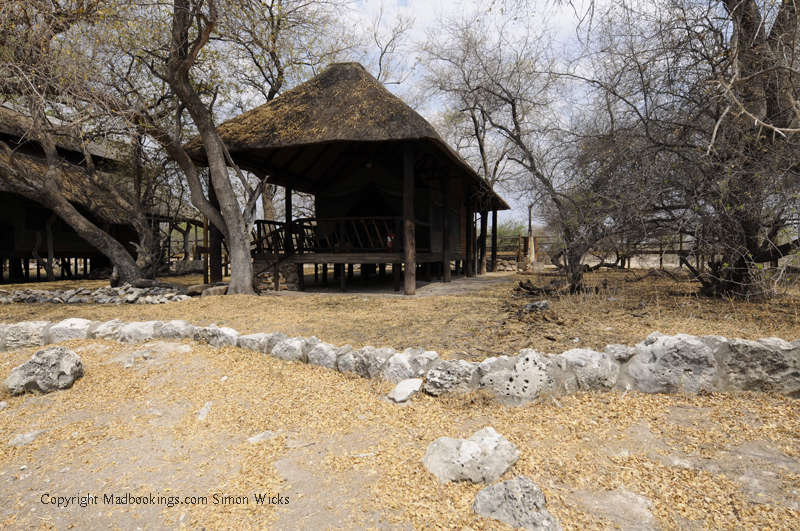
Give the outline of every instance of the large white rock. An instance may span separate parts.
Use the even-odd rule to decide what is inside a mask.
[[[269,339],[269,335],[265,333],[254,333],[256,334],[240,335],[238,338],[237,346],[240,348],[252,350],[258,352],[264,352]]]
[[[498,520],[515,528],[519,528],[531,531],[561,531],[561,527],[552,515],[547,511],[545,496],[536,484],[527,477],[521,476],[511,480],[496,484],[482,489],[477,495],[472,507],[474,512],[480,516]]]
[[[86,339],[91,325],[92,321],[86,319],[74,318],[70,318],[53,325],[49,330],[49,335],[50,343],[56,343],[76,339]]]
[[[233,346],[237,346],[239,336],[240,336],[239,332],[234,329],[227,327],[220,327],[217,332],[209,341],[209,345],[216,347]]]
[[[714,382],[717,371],[716,361],[712,350],[697,337],[684,334],[669,336],[654,332],[644,342],[636,345],[637,354],[623,367],[628,378],[620,378],[620,383],[624,385],[630,384],[633,389],[649,393],[696,393],[701,390],[715,390]]]
[[[33,321],[13,324],[6,324],[0,325],[0,345],[5,350],[12,350],[34,346],[43,346],[47,341],[48,337],[47,333],[51,325],[50,321]]]
[[[331,369],[336,369],[338,355],[341,349],[342,348],[323,342],[322,342],[314,346],[308,354],[307,358],[308,364],[325,367]]]
[[[800,398],[800,346],[777,338],[765,338],[757,340],[732,339],[716,336],[708,336],[700,340],[712,350],[717,363],[716,391],[770,391]]]
[[[133,322],[125,324],[119,328],[118,341],[124,343],[131,343],[148,341],[159,337],[161,328],[163,323],[159,321],[147,321],[143,322]]]
[[[339,371],[343,373],[352,372],[364,378],[369,378],[374,379],[379,377],[383,368],[388,360],[396,353],[394,349],[390,348],[377,348],[368,346],[361,349],[343,354],[338,360],[337,366]]]
[[[119,319],[114,319],[110,321],[98,323],[93,323],[90,327],[88,337],[95,339],[117,340],[119,335],[119,330],[125,323]]]
[[[535,400],[542,391],[552,390],[552,380],[550,376],[550,361],[533,349],[523,349],[518,356],[504,359],[501,357],[483,370],[489,370],[480,380],[481,387],[491,389],[500,398],[510,403],[517,404]],[[513,361],[513,368],[507,368]]]
[[[473,362],[469,362],[462,360],[453,360],[449,361],[442,361],[427,372],[425,384],[424,388],[425,392],[434,396],[438,396],[446,392],[458,391],[463,392],[470,392],[476,390],[478,386],[478,378],[477,376],[478,364]]]
[[[465,440],[442,437],[432,442],[428,447],[422,461],[424,466],[443,483],[450,481],[470,481],[474,483],[490,483],[497,480],[518,461],[520,454],[514,445],[492,428],[486,427]]]
[[[383,379],[392,383],[396,384],[404,380],[415,377],[415,372],[412,367],[410,357],[406,351],[401,353],[396,353],[387,360],[381,371],[381,375]]]
[[[562,360],[566,362],[571,370],[576,374],[578,386],[583,390],[611,389],[616,383],[619,375],[620,367],[610,355],[586,349],[572,349],[552,358],[551,362],[558,363]]]
[[[316,345],[320,343],[320,340],[313,336],[309,338],[298,337],[286,339],[277,343],[272,350],[272,355],[277,358],[288,361],[300,361],[304,363],[308,362],[308,354]]]
[[[197,327],[184,320],[170,320],[172,321],[164,322],[160,330],[160,335],[163,339],[172,340],[193,339],[197,331]]]
[[[75,380],[84,375],[84,369],[81,358],[74,352],[63,347],[52,347],[37,351],[29,361],[13,369],[3,385],[11,395],[18,395],[32,391],[39,391],[45,393],[61,389],[66,389],[72,386]]]
[[[388,395],[388,399],[396,403],[403,403],[409,400],[422,389],[423,379],[415,378],[402,381],[397,384]]]

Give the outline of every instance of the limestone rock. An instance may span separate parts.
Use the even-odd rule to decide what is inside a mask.
[[[625,365],[619,383],[623,386],[630,384],[633,389],[649,393],[673,393],[677,392],[696,393],[701,390],[714,390],[714,382],[717,370],[715,357],[711,349],[698,338],[684,334],[669,336],[654,332],[644,342],[636,345],[637,354]]]
[[[410,362],[414,377],[424,377],[430,370],[441,362],[438,354],[434,351],[426,351],[420,348],[418,349],[406,349],[405,352],[409,354]]]
[[[2,330],[0,330],[4,339],[4,350],[12,350],[34,346],[41,346],[45,344],[47,340],[47,332],[51,325],[50,321],[33,321],[14,324],[1,325]]]
[[[415,379],[409,379],[399,382],[388,395],[388,399],[396,403],[403,403],[409,400],[422,389],[423,379],[413,378]]]
[[[161,339],[172,340],[193,339],[197,331],[197,327],[184,320],[173,320],[163,323],[160,332]]]
[[[142,342],[157,338],[160,334],[163,323],[159,321],[146,321],[142,322],[134,322],[125,324],[119,328],[119,334],[118,341],[124,343]]]
[[[523,349],[516,358],[513,369],[502,369],[484,376],[485,387],[492,388],[497,396],[510,403],[517,404],[536,399],[542,391],[553,391],[553,382],[550,376],[550,361],[533,349]]]
[[[410,356],[406,351],[402,353],[396,353],[387,360],[381,371],[381,375],[383,379],[392,383],[396,384],[404,380],[415,377],[414,371],[411,365]]]
[[[288,339],[288,335],[284,333],[280,332],[268,333],[266,341],[263,351],[261,352],[266,353],[271,353],[274,347],[281,341]]]
[[[610,389],[616,384],[619,374],[620,366],[607,354],[585,349],[572,349],[555,357],[565,360],[576,375],[579,387],[584,390]],[[557,359],[551,359],[555,363],[559,363]]]
[[[771,391],[795,397],[800,397],[800,347],[778,338],[766,338],[757,340],[731,339],[715,336],[701,338],[703,343],[711,348],[718,363],[717,383],[716,388],[720,391],[734,390],[739,391]]]
[[[276,344],[272,351],[274,357],[288,361],[300,361],[304,363],[308,362],[308,354],[314,347],[320,343],[320,340],[313,336],[310,338],[297,337],[283,340]]]
[[[125,323],[119,319],[115,319],[110,321],[102,323],[90,330],[90,337],[93,338],[98,339],[117,340],[119,336],[119,330]]]
[[[204,290],[211,288],[216,286],[216,284],[201,284],[197,285],[193,285],[189,286],[186,290],[186,294],[189,296],[197,296],[201,295]]]
[[[216,296],[221,296],[226,294],[229,286],[215,286],[208,288],[204,289],[201,294],[201,297]]]
[[[341,348],[324,342],[321,342],[312,348],[308,353],[307,360],[309,364],[316,365],[332,369],[336,369],[337,360],[340,349]]]
[[[233,329],[228,327],[222,327],[217,330],[216,335],[209,340],[209,345],[216,347],[233,346],[237,346],[240,333]]]
[[[465,392],[471,392],[478,388],[477,374],[478,364],[469,362],[462,360],[454,360],[450,361],[443,361],[437,365],[426,374],[425,392],[434,396],[438,396],[446,392],[458,391]]]
[[[49,330],[49,335],[50,343],[56,343],[76,339],[84,339],[88,337],[88,332],[92,321],[86,319],[70,318],[53,325]]]
[[[36,431],[29,432],[25,434],[20,434],[16,436],[9,441],[8,445],[13,446],[22,446],[28,444],[34,440],[39,436],[47,430],[34,430]]]
[[[612,357],[616,361],[622,363],[629,361],[636,353],[635,349],[626,345],[620,344],[613,344],[605,346],[604,352]]]
[[[237,345],[240,348],[252,350],[258,352],[264,352],[269,339],[269,335],[265,333],[255,333],[257,334],[242,335],[238,336]]]
[[[55,390],[66,389],[72,386],[75,380],[84,375],[84,369],[81,358],[74,352],[63,347],[52,347],[36,351],[31,360],[13,369],[3,385],[11,395],[18,395],[30,391],[50,392]]]
[[[368,346],[355,351],[351,351],[341,356],[338,361],[338,370],[343,373],[350,372],[354,373],[364,378],[378,378],[381,374],[382,369],[386,363],[396,352],[393,348],[381,348],[377,349],[374,347]]]
[[[474,483],[490,483],[496,480],[506,472],[518,461],[520,454],[514,445],[492,428],[486,427],[465,440],[442,437],[432,442],[428,447],[422,461],[424,466],[443,483],[450,481],[470,481]]]
[[[561,531],[561,527],[552,515],[547,511],[545,496],[536,484],[527,477],[520,476],[512,480],[496,484],[482,489],[477,495],[472,507],[475,513],[483,517],[495,519],[516,528],[520,528],[530,531]]]
[[[479,389],[494,389],[499,384],[506,381],[515,367],[517,360],[516,356],[508,357],[510,356],[503,356],[487,358],[478,364],[477,374],[479,381]],[[502,377],[498,378],[499,373],[503,373]]]

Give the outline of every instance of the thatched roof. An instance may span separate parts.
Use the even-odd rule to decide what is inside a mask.
[[[235,162],[245,169],[261,175],[269,174],[272,182],[290,182],[296,190],[313,192],[315,184],[327,178],[332,166],[339,172],[342,157],[358,156],[377,149],[375,144],[391,144],[391,149],[397,149],[401,142],[412,140],[420,144],[424,151],[433,154],[492,197],[492,203],[499,209],[507,209],[505,202],[489,190],[484,180],[454,151],[441,138],[432,126],[414,110],[390,92],[358,63],[338,63],[330,66],[316,77],[286,92],[274,100],[227,121],[218,127],[218,133],[227,146]],[[185,146],[198,164],[208,164],[199,136]]]
[[[16,144],[29,144],[39,146],[38,142],[32,134],[33,122],[30,117],[5,105],[0,105],[0,140],[9,140]],[[84,156],[78,143],[72,137],[58,133],[55,137],[55,144],[63,156],[67,156],[76,162],[84,160]],[[101,161],[114,160],[108,149],[95,142],[90,142],[88,146],[89,153],[96,159]]]
[[[114,224],[126,224],[130,222],[125,213],[115,206],[109,197],[95,186],[87,185],[87,179],[83,168],[63,161],[62,165],[63,179],[61,186],[64,196],[70,202],[81,206],[99,218]],[[24,181],[14,178],[9,174],[15,170],[8,155],[4,150],[0,150],[0,192],[7,192],[16,193],[34,200],[37,198],[37,190],[29,187]],[[48,169],[48,164],[45,159],[31,155],[17,152],[14,156],[14,162],[35,179],[43,179]]]

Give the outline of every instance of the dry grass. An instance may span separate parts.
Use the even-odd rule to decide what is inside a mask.
[[[437,398],[420,396],[404,408],[383,400],[391,385],[229,348],[218,349],[187,343],[192,349],[122,370],[122,360],[138,347],[76,340],[69,347],[92,346],[81,352],[88,372],[69,392],[9,398],[9,408],[0,414],[0,444],[17,434],[47,427],[48,431],[26,447],[0,446],[0,525],[5,529],[127,528],[133,520],[143,529],[410,529],[509,530],[508,526],[477,517],[469,508],[480,486],[465,484],[439,485],[420,463],[426,447],[439,436],[466,437],[489,425],[517,445],[523,457],[503,479],[525,474],[542,487],[551,510],[565,530],[614,529],[614,519],[580,501],[622,488],[653,501],[652,513],[661,529],[795,529],[800,513],[792,508],[800,491],[800,418],[795,400],[764,394],[718,394],[699,396],[592,394],[551,399],[519,408],[506,408],[485,394]],[[552,310],[539,314],[519,312],[532,298],[514,290],[515,281],[531,277],[509,274],[509,283],[466,294],[424,298],[324,295],[207,298],[160,306],[40,305],[1,305],[0,322],[78,317],[100,320],[184,319],[199,325],[231,326],[243,333],[281,331],[293,335],[314,335],[335,344],[430,348],[446,355],[478,359],[491,353],[513,353],[526,346],[556,353],[575,346],[601,348],[608,343],[636,344],[653,331],[751,338],[776,336],[791,340],[799,336],[797,299],[785,298],[759,304],[697,298],[692,284],[654,276],[634,283],[632,273],[603,272],[588,276],[591,286],[608,279],[609,291],[574,297],[551,297]],[[283,492],[293,499],[289,507],[231,506],[105,507],[102,513],[80,509],[62,513],[35,503],[41,493],[71,494],[86,490],[209,496],[215,493]],[[29,358],[35,348],[4,354],[3,373]],[[761,480],[767,499],[747,491],[755,469],[769,472]],[[281,432],[278,437],[253,446],[246,439],[267,429]],[[207,422],[197,422],[196,413],[208,401],[214,401]],[[539,273],[531,281],[543,286],[553,277]],[[279,472],[282,463],[291,462],[296,472]],[[155,406],[164,417],[146,413]]]
[[[800,298],[783,297],[764,302],[748,302],[707,298],[696,295],[697,285],[675,271],[678,281],[668,275],[650,276],[636,282],[645,272],[600,271],[588,275],[587,284],[593,288],[608,280],[608,289],[577,296],[548,297],[552,309],[542,313],[523,312],[525,304],[540,299],[515,290],[516,281],[530,279],[536,285],[546,285],[555,278],[551,272],[533,275],[491,274],[507,278],[510,282],[463,294],[413,298],[340,294],[268,295],[260,297],[237,296],[196,299],[177,304],[157,305],[37,305],[17,304],[0,306],[0,323],[42,319],[55,322],[74,316],[103,321],[118,318],[127,321],[183,319],[197,325],[229,326],[244,334],[279,331],[295,336],[316,336],[325,341],[340,345],[349,344],[356,348],[368,345],[401,349],[420,346],[438,352],[444,357],[481,359],[491,355],[512,354],[523,348],[534,348],[546,353],[557,353],[576,347],[601,350],[610,343],[636,344],[655,331],[669,334],[718,335],[751,339],[775,336],[791,341],[800,337]],[[178,281],[184,285],[203,282],[201,277],[185,277]],[[76,282],[61,282],[50,285],[64,288],[77,287]],[[80,282],[85,287],[101,287],[104,281]],[[20,287],[40,288],[48,284],[28,284]]]

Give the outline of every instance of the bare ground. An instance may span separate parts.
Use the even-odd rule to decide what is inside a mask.
[[[217,349],[192,343],[125,346],[107,342],[73,341],[88,370],[70,391],[10,398],[0,420],[0,529],[240,529],[450,529],[471,530],[511,528],[476,516],[470,509],[479,485],[439,485],[420,463],[427,445],[439,436],[464,437],[490,425],[520,448],[522,458],[504,479],[527,474],[543,488],[550,509],[565,529],[795,529],[800,517],[800,416],[795,400],[760,394],[689,396],[593,394],[552,399],[518,408],[507,408],[484,394],[439,399],[423,396],[402,408],[383,399],[392,386],[229,348]],[[553,309],[540,315],[520,310],[533,299],[513,290],[514,282],[528,277],[510,275],[507,282],[461,293],[411,299],[363,294],[207,298],[163,306],[9,305],[0,307],[3,322],[74,317],[133,320],[182,318],[199,325],[231,326],[242,332],[283,331],[291,335],[314,335],[335,344],[431,348],[447,355],[476,359],[490,351],[512,353],[525,345],[551,353],[578,346],[600,348],[611,342],[634,344],[653,331],[796,339],[796,302],[790,298],[756,304],[701,300],[690,294],[691,285],[657,277],[626,283],[630,274],[592,275],[595,284],[609,277],[609,292],[550,300]],[[103,494],[195,497],[198,504],[103,504]],[[88,493],[99,496],[98,505],[59,507],[40,503],[42,495],[77,496]],[[0,376],[29,358],[35,349],[0,354]],[[13,436],[41,429],[47,430],[26,447],[7,446]],[[288,498],[288,504],[254,504],[255,492]],[[214,496],[248,496],[248,505],[214,503]],[[138,358],[133,368],[123,369],[124,360],[148,347],[150,360]],[[246,439],[267,430],[277,435],[256,445]],[[211,401],[207,419],[199,421],[196,414]],[[547,284],[549,276],[534,277],[534,283]]]

